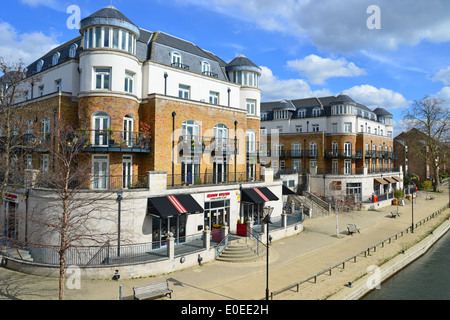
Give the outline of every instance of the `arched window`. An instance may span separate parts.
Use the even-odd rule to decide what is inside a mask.
[[[209,63],[210,62],[204,61],[202,63],[202,74],[205,75],[210,75],[211,73],[211,67]]]
[[[76,56],[77,51],[78,47],[78,45],[77,44],[73,44],[70,48],[69,55],[70,58],[75,58]]]
[[[313,117],[319,117],[321,114],[321,109],[319,108],[314,108],[313,111]]]
[[[44,64],[44,61],[42,60],[40,60],[37,64],[37,72],[43,71],[42,70]]]
[[[60,56],[60,53],[58,52],[54,54],[52,60],[52,65],[54,66],[58,64]]]
[[[298,118],[305,118],[306,116],[306,109],[300,109],[297,114]]]
[[[177,67],[181,67],[182,62],[181,58],[181,54],[180,53],[176,51],[172,51],[171,54],[171,65]]]

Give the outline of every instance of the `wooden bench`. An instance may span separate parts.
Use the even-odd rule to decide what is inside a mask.
[[[392,218],[396,218],[398,216],[399,218],[400,214],[396,211],[392,211],[391,214]]]
[[[145,286],[139,287],[133,287],[133,291],[134,299],[137,300],[143,300],[164,296],[169,296],[171,300],[171,295],[173,291],[173,290],[169,289],[169,285],[167,280],[164,282],[156,283]]]
[[[360,233],[360,230],[356,227],[357,226],[353,224],[349,224],[347,227],[348,231],[349,234],[353,236],[353,233],[357,233],[356,232]]]

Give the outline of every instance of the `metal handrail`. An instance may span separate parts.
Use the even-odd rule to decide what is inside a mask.
[[[231,242],[230,240],[231,234],[229,234],[220,241],[216,248],[216,253],[215,258],[219,257],[222,252],[228,247]]]

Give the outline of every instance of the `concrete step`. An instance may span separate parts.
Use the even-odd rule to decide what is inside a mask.
[[[228,246],[226,250],[225,249],[217,259],[218,261],[235,262],[252,262],[260,260],[264,258],[263,250],[260,250],[259,256],[251,246],[242,242],[242,240],[237,240],[239,241],[234,242]]]
[[[7,250],[6,248],[6,253],[13,258],[28,261],[33,261],[33,259],[30,254],[30,252],[25,250],[19,249],[8,248]]]

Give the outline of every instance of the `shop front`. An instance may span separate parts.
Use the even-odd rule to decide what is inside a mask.
[[[250,188],[241,190],[242,200],[242,210],[240,215],[240,219],[244,226],[249,219],[253,220],[253,225],[260,225],[263,218],[263,208],[267,202],[273,201],[277,201],[280,199],[275,195],[266,187],[262,187],[258,188]],[[237,228],[243,233],[245,232],[244,228]],[[238,230],[238,234],[240,233]]]
[[[188,217],[190,214],[203,213],[203,209],[191,195],[172,195],[170,196],[150,198],[148,200],[148,208],[147,214],[152,217],[152,244],[153,248],[158,248],[167,244],[166,242],[170,232],[175,238],[177,243],[181,243],[186,241],[186,226]]]

